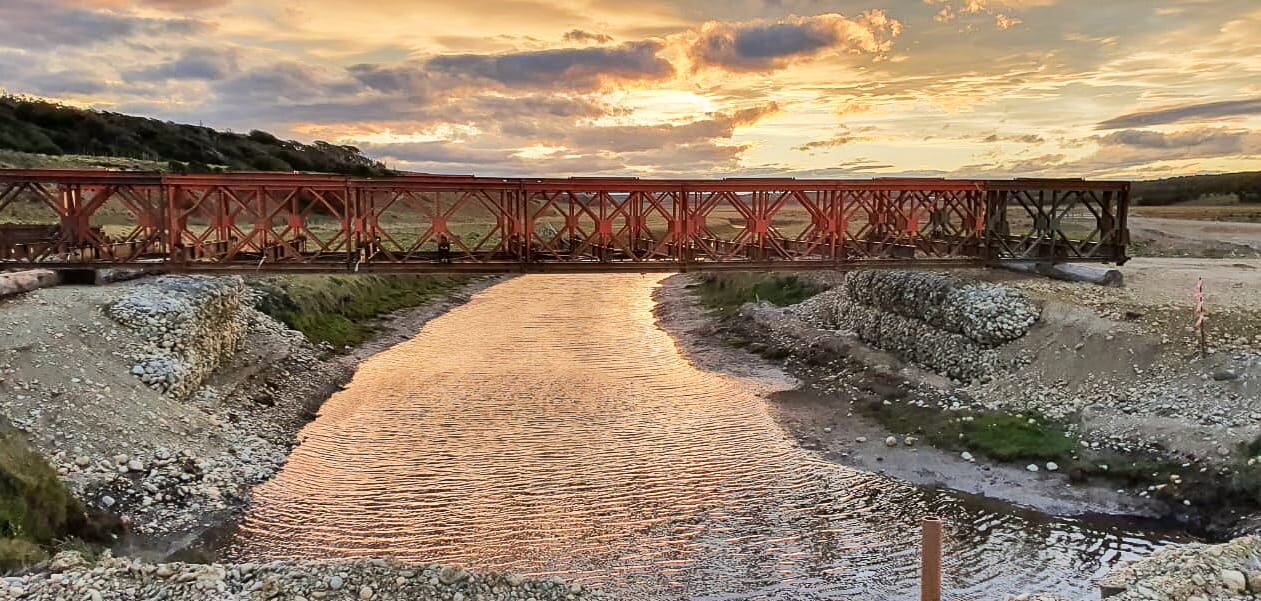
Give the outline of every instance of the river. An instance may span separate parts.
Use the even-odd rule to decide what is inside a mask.
[[[832,464],[796,444],[768,413],[766,396],[786,381],[755,381],[696,368],[655,321],[651,293],[664,276],[629,275],[561,276],[517,277],[483,291],[471,301],[426,324],[416,336],[364,362],[350,385],[329,399],[278,477],[256,488],[253,505],[226,553],[237,560],[385,556],[565,578],[597,586],[625,599],[918,599],[918,520],[936,514],[948,521],[945,586],[948,599],[1003,599],[1007,594],[1033,591],[1090,594],[1090,580],[1119,560],[1146,553],[1163,541],[1126,520],[1058,518],[1003,504],[905,485],[885,477]]]

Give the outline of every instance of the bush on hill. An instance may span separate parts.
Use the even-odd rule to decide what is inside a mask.
[[[390,173],[382,164],[365,156],[355,147],[318,141],[311,144],[282,140],[267,132],[256,130],[246,134],[219,131],[206,127],[166,122],[153,119],[72,107],[41,100],[12,96],[0,96],[0,149],[44,155],[92,155],[169,162],[171,170],[179,172],[205,172],[223,169],[277,171],[304,171],[366,176],[386,175]]]

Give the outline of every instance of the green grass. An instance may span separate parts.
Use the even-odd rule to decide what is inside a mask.
[[[902,403],[884,405],[882,401],[874,401],[867,404],[864,412],[891,431],[922,436],[934,447],[959,451],[966,450],[1003,462],[1026,461],[1055,461],[1067,464],[1072,458],[1077,442],[1068,432],[1064,424],[1042,416],[999,412],[943,412],[934,408],[922,408]]]
[[[749,273],[735,273],[733,274],[705,274],[693,289],[704,306],[722,315],[732,315],[745,303],[752,302],[767,301],[777,306],[789,306],[800,302],[826,289],[794,275]]]
[[[250,283],[265,294],[261,310],[305,335],[312,342],[325,343],[337,348],[357,345],[369,339],[376,330],[374,319],[398,310],[420,305],[448,294],[469,282],[470,277],[417,275],[299,275],[263,278]]]
[[[45,558],[47,550],[62,541],[73,538],[103,542],[117,529],[117,521],[103,516],[89,516],[84,508],[70,493],[41,455],[31,448],[23,435],[6,424],[0,424],[0,571],[7,572],[19,570]]]

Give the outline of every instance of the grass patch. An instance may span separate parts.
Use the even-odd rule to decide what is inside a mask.
[[[398,310],[421,305],[443,296],[465,285],[472,278],[460,276],[414,275],[296,275],[270,277],[252,281],[251,285],[265,293],[260,310],[303,333],[311,342],[324,343],[339,348],[357,345],[369,339],[377,329],[371,320]]]
[[[750,302],[766,301],[778,306],[787,306],[796,304],[826,289],[805,280],[796,275],[783,274],[735,273],[733,274],[704,274],[694,289],[702,304],[707,308],[725,316],[736,313],[741,306]]]
[[[1003,461],[1022,460],[1063,460],[1069,457],[1076,444],[1061,425],[1045,418],[996,413],[990,413],[976,417],[971,421],[960,421],[960,429],[964,436],[965,444],[987,456]]]
[[[1072,459],[1077,443],[1063,424],[1042,416],[999,412],[956,412],[944,413],[934,408],[923,408],[901,403],[885,405],[880,400],[867,404],[867,414],[891,431],[921,436],[934,447],[958,451],[967,450],[1002,462],[1025,461],[1054,461],[1066,463]]]
[[[61,541],[72,538],[103,542],[117,529],[117,521],[103,516],[89,516],[84,507],[70,494],[54,470],[29,444],[23,435],[6,424],[0,424],[0,571],[11,572],[31,565],[45,558],[47,550]]]

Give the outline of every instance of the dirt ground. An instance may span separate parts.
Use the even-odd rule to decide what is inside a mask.
[[[1204,282],[1204,308],[1208,318],[1206,331],[1212,350],[1235,351],[1261,351],[1261,259],[1224,259],[1139,257],[1131,260],[1121,268],[1125,281],[1124,287],[1112,288],[1080,283],[1058,281],[1004,270],[967,270],[959,275],[1015,286],[1039,298],[1064,302],[1093,309],[1100,317],[1133,326],[1190,352],[1198,349],[1198,336],[1192,326],[1195,320],[1195,296],[1197,281],[1202,278]]]
[[[1261,257],[1261,223],[1253,223],[1131,216],[1128,220],[1131,237],[1131,254],[1138,256],[1184,256],[1222,258],[1247,257],[1256,258]]]

